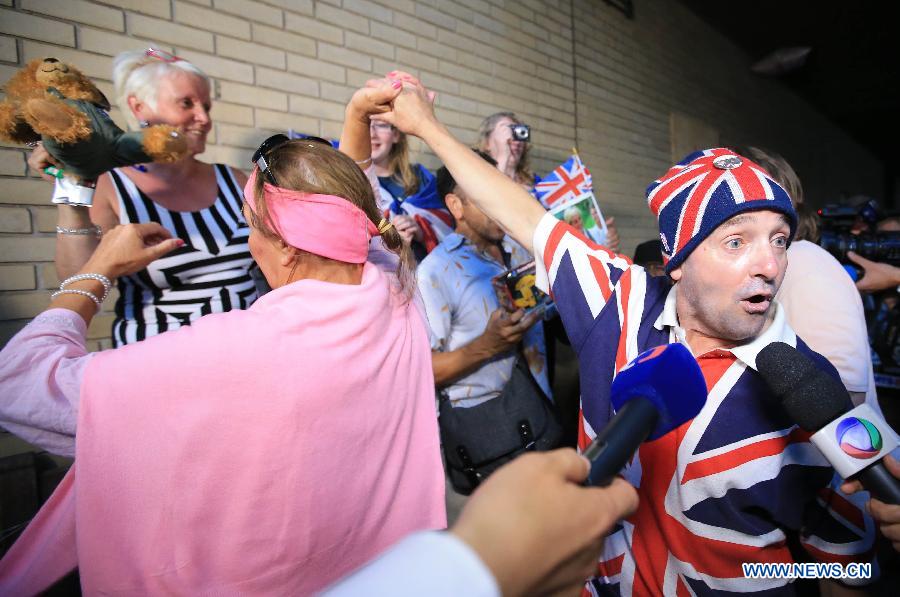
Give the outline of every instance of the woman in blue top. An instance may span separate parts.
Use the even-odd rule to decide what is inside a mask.
[[[411,246],[417,261],[421,261],[446,235],[453,231],[453,220],[442,199],[438,194],[435,177],[422,164],[410,164],[407,136],[387,123],[373,122],[370,127],[372,165],[380,183],[380,194],[376,198],[379,207],[391,221],[405,242]]]

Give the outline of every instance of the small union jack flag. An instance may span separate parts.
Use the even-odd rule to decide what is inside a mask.
[[[548,209],[577,197],[592,190],[592,176],[577,154],[573,154],[569,159],[537,183],[534,188],[535,195],[542,204]]]

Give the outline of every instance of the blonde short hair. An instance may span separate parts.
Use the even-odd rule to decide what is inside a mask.
[[[112,77],[116,96],[115,100],[131,128],[138,128],[139,124],[128,104],[128,98],[132,95],[155,111],[157,104],[157,83],[161,78],[177,73],[188,73],[201,78],[209,86],[211,81],[203,71],[188,61],[181,59],[168,61],[150,55],[146,49],[122,52],[114,58]]]

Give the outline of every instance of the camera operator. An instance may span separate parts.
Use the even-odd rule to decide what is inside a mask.
[[[827,205],[819,211],[823,221],[822,232],[819,244],[843,263],[855,268],[857,288],[862,292],[868,293],[897,288],[900,282],[900,220],[896,217],[883,218],[876,200],[870,199],[857,207],[834,205]]]
[[[900,218],[883,216],[876,200],[863,197],[861,202],[851,200],[855,206],[827,205],[818,211],[821,217],[822,231],[819,244],[842,263],[856,283],[856,287],[863,295],[874,368],[878,387],[882,392],[882,400],[889,393],[893,399],[900,389],[900,300],[897,290],[900,279]]]
[[[862,292],[869,293],[898,288],[900,284],[900,268],[890,263],[873,261],[865,258],[852,251],[847,251],[847,258],[863,270],[863,275],[856,283],[857,288]],[[877,225],[877,233],[888,233],[900,231],[900,218],[893,217],[880,221]]]

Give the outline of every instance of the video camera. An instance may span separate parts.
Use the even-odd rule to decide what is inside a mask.
[[[852,264],[847,257],[847,251],[852,251],[864,258],[874,261],[900,266],[900,232],[876,232],[876,225],[882,215],[875,199],[868,201],[859,208],[830,204],[818,210],[822,226],[819,242],[820,246],[830,253],[843,264]],[[862,224],[866,229],[858,234],[852,233],[852,229]]]
[[[881,212],[875,200],[870,200],[858,208],[831,204],[817,211],[821,221],[820,245],[849,269],[856,273],[855,281],[864,275],[863,269],[848,260],[846,252],[851,251],[869,260],[900,266],[900,232],[877,232],[877,223],[887,215]],[[880,392],[887,388],[893,392],[900,391],[900,305],[889,297],[868,295],[863,298],[877,388]],[[861,228],[859,235],[852,232]]]

